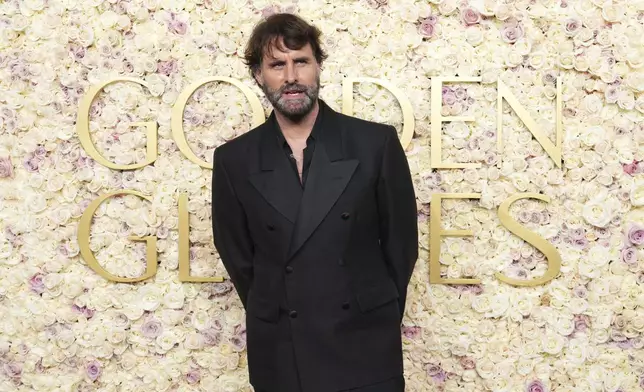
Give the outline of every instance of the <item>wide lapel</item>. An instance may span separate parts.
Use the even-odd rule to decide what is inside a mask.
[[[348,184],[359,163],[357,159],[342,160],[344,153],[342,146],[342,124],[337,113],[320,100],[320,110],[323,110],[323,130],[320,140],[316,144],[303,194],[288,253],[287,260],[294,256],[322,221],[336,202]]]
[[[295,224],[303,190],[290,164],[288,158],[278,143],[275,132],[279,132],[277,128],[274,111],[264,125],[262,131],[259,148],[261,171],[250,175],[249,180],[270,205],[291,222]]]

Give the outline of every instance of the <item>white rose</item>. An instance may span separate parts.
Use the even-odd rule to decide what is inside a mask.
[[[644,174],[638,174],[637,176],[633,177],[631,185],[630,196],[630,200],[632,205],[638,207],[644,205]]]
[[[469,44],[473,46],[477,46],[483,42],[484,35],[483,34],[480,27],[476,25],[475,26],[471,26],[466,29],[466,39]]]
[[[476,362],[476,370],[480,377],[484,379],[490,379],[496,375],[496,367],[495,363],[486,358],[483,358]]]
[[[169,330],[164,330],[162,334],[156,338],[156,342],[161,349],[166,352],[173,348],[175,344],[179,342],[179,337],[174,331],[167,329]]]
[[[597,227],[606,227],[610,223],[614,216],[615,212],[611,205],[602,200],[591,200],[584,205],[583,212],[583,216],[586,221],[590,224]]]
[[[179,285],[173,285],[170,289],[168,293],[164,297],[164,302],[165,306],[171,309],[180,309],[184,306],[185,300],[185,296],[183,290],[183,286]]]
[[[203,348],[204,346],[204,340],[203,335],[200,334],[196,332],[193,332],[187,336],[184,342],[184,346],[186,349],[195,350],[199,350]]]

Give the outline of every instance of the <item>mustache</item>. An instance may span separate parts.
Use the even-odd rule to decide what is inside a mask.
[[[308,87],[304,85],[296,84],[297,85],[293,85],[285,86],[280,89],[280,93],[304,92],[308,92]]]

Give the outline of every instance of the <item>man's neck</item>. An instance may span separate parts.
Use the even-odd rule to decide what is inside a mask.
[[[288,140],[297,140],[306,139],[311,132],[317,118],[319,111],[319,103],[316,99],[313,110],[301,119],[294,121],[286,117],[277,111],[275,111],[277,121],[284,136]]]

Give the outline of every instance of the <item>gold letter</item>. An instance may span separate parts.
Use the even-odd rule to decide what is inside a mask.
[[[535,138],[544,149],[559,168],[561,168],[562,150],[562,104],[561,79],[557,76],[557,95],[555,119],[556,123],[556,144],[553,144],[543,132],[538,127],[536,123],[530,116],[526,109],[522,106],[506,85],[499,78],[498,83],[497,116],[498,151],[502,154],[502,102],[504,98],[522,121]]]
[[[521,199],[530,198],[539,199],[546,202],[550,202],[550,198],[544,195],[535,193],[525,193],[523,194],[515,194],[504,201],[499,208],[498,212],[501,223],[510,231],[534,246],[542,252],[546,257],[548,261],[548,269],[544,276],[530,281],[510,278],[498,272],[494,275],[500,280],[511,285],[528,287],[542,285],[556,277],[559,274],[561,266],[561,258],[556,248],[541,237],[535,233],[528,230],[510,217],[509,208],[514,202]]]
[[[102,165],[109,168],[119,170],[130,170],[142,168],[154,162],[157,156],[157,122],[137,122],[128,125],[133,126],[144,126],[147,128],[146,159],[144,162],[127,165],[119,165],[109,161],[102,156],[96,149],[91,140],[89,125],[89,111],[92,103],[96,96],[108,85],[116,82],[125,81],[135,82],[149,89],[148,84],[144,81],[139,79],[127,77],[120,77],[103,82],[96,86],[90,88],[81,101],[77,118],[77,131],[82,146],[89,156],[93,158]]]
[[[447,80],[446,78],[438,77],[431,80],[431,153],[430,164],[432,168],[450,169],[465,168],[479,168],[482,164],[474,163],[457,163],[443,162],[441,153],[442,149],[442,123],[446,121],[475,121],[475,118],[471,116],[456,116],[445,117],[441,115],[442,101],[442,86],[443,82],[480,82],[482,77],[457,77]]]
[[[354,83],[369,82],[377,84],[389,90],[399,102],[403,115],[403,128],[401,140],[401,145],[405,150],[410,143],[415,129],[415,122],[412,105],[402,91],[388,82],[383,80],[363,77],[357,78],[345,78],[343,82],[343,107],[342,112],[346,115],[353,115],[353,87]]]
[[[223,282],[223,277],[196,277],[190,276],[189,234],[189,223],[188,198],[186,194],[180,194],[179,199],[179,280],[183,282],[196,282],[200,283],[211,282]]]
[[[471,230],[443,230],[441,224],[441,199],[481,199],[481,194],[432,194],[430,209],[430,283],[455,284],[477,284],[481,283],[480,279],[449,279],[441,278],[440,273],[440,253],[441,237],[446,236],[458,237],[463,236],[473,236]]]
[[[184,134],[183,125],[183,117],[186,105],[190,98],[198,88],[205,84],[216,81],[227,82],[239,88],[247,98],[253,111],[252,126],[255,127],[261,124],[265,119],[264,110],[258,97],[254,94],[252,90],[237,80],[231,78],[219,76],[205,78],[192,84],[178,96],[177,100],[173,106],[171,117],[171,126],[173,137],[180,151],[191,161],[204,168],[212,169],[213,165],[199,159],[190,148]]]
[[[140,277],[134,278],[126,278],[113,275],[105,270],[98,262],[94,256],[90,248],[90,232],[92,217],[102,202],[111,197],[121,194],[130,194],[140,197],[151,202],[150,198],[145,196],[138,191],[130,190],[121,190],[103,195],[91,202],[81,217],[79,225],[78,236],[79,247],[82,256],[89,266],[101,276],[110,281],[130,283],[142,281],[155,275],[157,270],[157,238],[153,236],[143,237],[132,236],[128,238],[135,241],[147,241],[146,248],[147,253],[146,264],[146,273]]]

